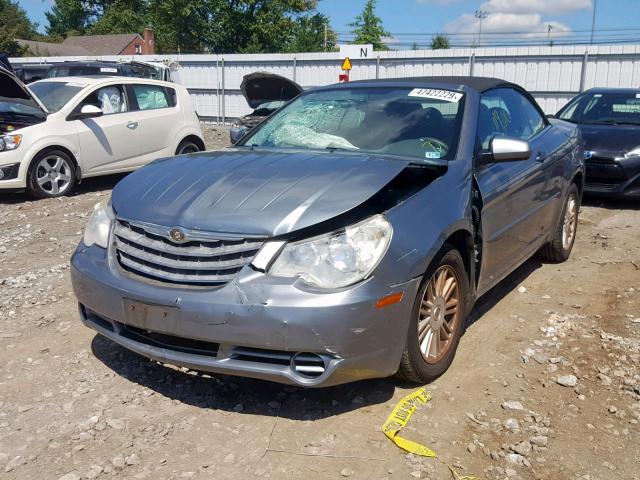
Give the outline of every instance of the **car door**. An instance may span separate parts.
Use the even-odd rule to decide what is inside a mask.
[[[140,156],[141,150],[138,140],[138,132],[132,127],[130,105],[124,86],[119,84],[115,84],[95,89],[79,102],[73,112],[79,112],[84,105],[94,105],[100,108],[103,113],[100,117],[75,120],[80,147],[79,159],[83,174],[88,175],[128,169],[135,165],[134,159]]]
[[[483,200],[481,223],[483,243],[482,265],[478,288],[482,292],[494,285],[538,249],[549,228],[548,208],[549,192],[547,186],[549,182],[549,173],[546,148],[550,128],[546,119],[528,97],[514,88],[508,87],[486,91],[481,97],[478,124],[478,152],[489,150],[490,140],[496,136],[505,136],[528,141],[531,147],[531,156],[525,160],[492,163],[475,167],[475,178]]]
[[[175,90],[158,84],[133,83],[127,85],[129,96],[132,100],[132,119],[137,126],[140,155],[137,159],[137,165],[143,165],[160,157],[175,154],[175,149],[180,139],[176,139],[176,132],[184,123],[184,119],[177,103]]]

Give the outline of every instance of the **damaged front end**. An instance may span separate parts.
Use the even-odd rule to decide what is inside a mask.
[[[22,82],[16,78],[14,74],[0,67],[0,136],[10,135],[23,128],[41,123],[46,120],[46,110]],[[0,141],[0,152],[7,148],[7,144],[11,145],[15,140],[9,139],[5,139],[5,146]]]
[[[359,379],[392,375],[397,367],[403,338],[420,278],[397,282],[384,272],[374,276],[370,270],[380,261],[367,255],[398,256],[386,214],[443,174],[438,169],[388,161],[387,180],[369,189],[352,203],[354,183],[341,198],[324,181],[317,191],[307,191],[303,200],[291,185],[262,198],[259,208],[236,181],[239,202],[233,202],[233,212],[248,204],[264,216],[270,206],[286,200],[288,213],[272,224],[270,235],[217,235],[201,230],[195,223],[180,229],[185,238],[176,242],[176,232],[123,217],[132,214],[131,192],[124,181],[114,191],[112,217],[105,215],[108,231],[105,249],[82,242],[72,259],[72,284],[80,305],[81,318],[86,325],[127,348],[158,361],[206,371],[258,378],[308,387],[333,385]],[[313,278],[297,276],[295,262],[332,255],[336,268],[327,278],[331,279],[353,259],[358,266],[356,282],[321,284],[328,267],[320,265]],[[218,185],[224,193],[208,194],[188,202],[218,211],[218,222],[226,217],[219,210],[230,207],[220,195],[235,196],[235,192]],[[356,242],[367,251],[365,257],[354,260],[348,242]],[[385,178],[383,164],[372,163],[372,177]],[[136,189],[153,197],[167,191],[158,185],[158,189]],[[164,218],[165,225],[185,225],[185,218]],[[258,221],[247,211],[233,218],[245,218],[247,224]],[[296,197],[297,209],[287,198],[287,191]],[[315,211],[314,197],[323,199]],[[237,224],[227,230],[246,231]],[[161,198],[152,199],[147,205],[157,205]],[[326,203],[333,204],[332,213],[326,211]],[[286,259],[287,269],[277,265]],[[287,219],[294,210],[300,215]],[[243,176],[249,181],[246,164]],[[254,183],[249,192],[257,192]],[[203,217],[194,212],[194,219]]]

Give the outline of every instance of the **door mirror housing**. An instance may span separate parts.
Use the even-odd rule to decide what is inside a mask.
[[[526,160],[531,157],[531,148],[529,142],[520,139],[508,137],[495,137],[491,140],[489,151],[481,152],[478,158],[480,164],[485,164]]]
[[[230,139],[232,144],[235,145],[246,136],[246,135],[249,131],[249,127],[239,126],[237,127],[232,127],[230,130]]]
[[[102,110],[98,107],[94,105],[89,104],[85,104],[81,107],[79,112],[72,113],[66,120],[79,120],[99,117],[103,115]]]

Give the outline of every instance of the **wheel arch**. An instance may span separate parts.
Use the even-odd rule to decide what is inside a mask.
[[[445,240],[440,248],[439,252],[448,245],[456,249],[462,258],[469,281],[469,285],[474,292],[475,290],[475,275],[474,242],[472,233],[470,231],[463,229],[459,229],[450,234]]]
[[[196,144],[203,152],[206,148],[205,144],[202,138],[194,134],[190,134],[181,139],[176,148],[176,154],[181,144],[186,141],[190,141]]]
[[[581,169],[574,174],[574,175],[571,182],[572,183],[576,184],[580,197],[581,199],[583,194],[584,188],[584,173]]]

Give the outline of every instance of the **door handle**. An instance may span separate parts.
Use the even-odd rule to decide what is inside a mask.
[[[138,126],[138,122],[135,122],[131,121],[127,123],[127,128],[131,129],[132,130],[136,129]]]
[[[545,161],[547,157],[547,156],[546,152],[538,152],[535,158],[536,161],[541,163]]]

